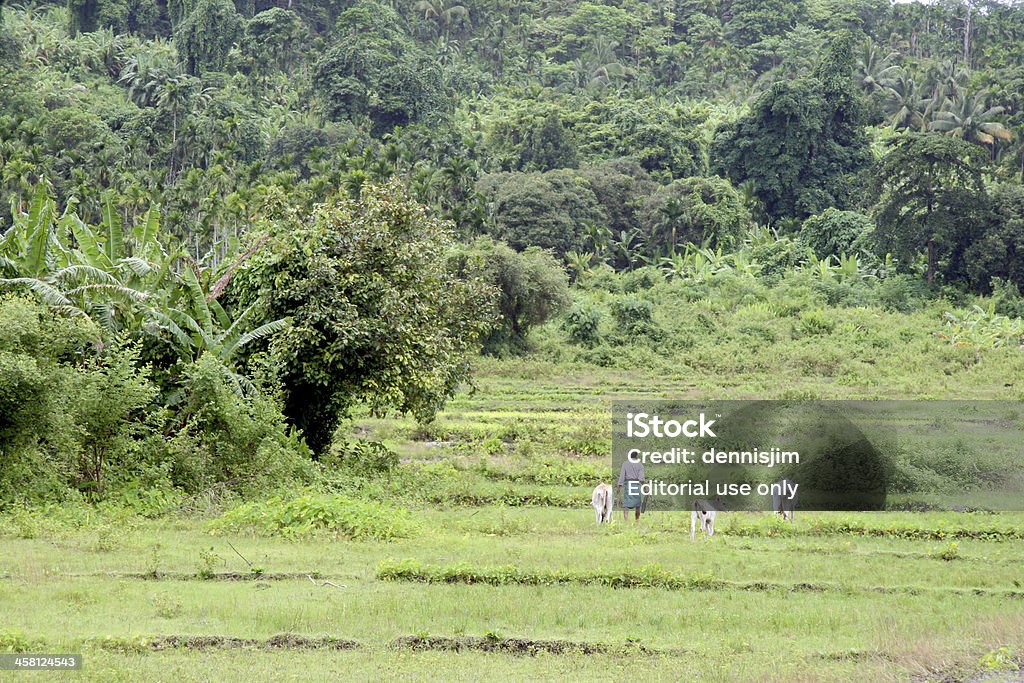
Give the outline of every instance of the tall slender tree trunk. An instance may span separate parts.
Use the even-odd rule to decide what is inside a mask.
[[[929,284],[933,284],[936,267],[936,258],[937,248],[931,218],[934,206],[935,194],[933,183],[933,175],[929,173],[928,178],[927,193],[926,224],[929,233],[929,237],[927,243],[927,280]]]
[[[970,40],[972,21],[972,8],[970,4],[966,2],[965,6],[965,10],[963,44],[963,60],[965,65],[970,69]]]
[[[936,253],[937,251],[934,236],[929,238],[927,245],[927,282],[933,285],[936,267]]]

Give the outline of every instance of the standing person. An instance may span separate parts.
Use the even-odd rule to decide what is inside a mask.
[[[628,521],[630,508],[635,510],[635,519],[639,520],[641,515],[642,497],[640,487],[645,481],[644,468],[642,462],[628,457],[622,465],[616,487],[621,487],[623,492],[623,503],[624,519]],[[636,482],[631,486],[629,482]]]

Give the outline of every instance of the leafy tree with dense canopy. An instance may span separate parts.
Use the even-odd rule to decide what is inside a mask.
[[[395,127],[417,122],[436,122],[445,116],[449,108],[442,77],[437,64],[407,35],[395,10],[372,0],[362,0],[341,14],[337,26],[338,40],[313,66],[312,86],[326,116],[334,121],[344,118],[368,117],[377,133],[386,133]]]
[[[363,185],[359,200],[337,195],[305,216],[295,215],[274,225],[269,245],[237,271],[229,290],[240,306],[258,305],[253,324],[288,318],[292,325],[271,339],[268,351],[284,388],[284,413],[301,429],[314,453],[322,454],[330,445],[335,428],[355,403],[364,402],[376,410],[394,409],[409,413],[427,422],[469,375],[468,355],[493,323],[493,290],[478,279],[461,279],[446,269],[444,256],[453,239],[447,226],[408,197],[399,183]]]
[[[197,75],[210,71],[221,71],[225,69],[229,52],[234,44],[240,41],[244,33],[243,20],[230,0],[197,0],[174,31],[175,42],[189,74]]]
[[[751,216],[740,195],[726,179],[715,177],[695,177],[677,180],[659,188],[643,203],[639,212],[640,223],[649,236],[648,241],[654,247],[664,247],[668,251],[674,251],[678,245],[689,243],[717,248],[730,248],[738,245],[752,222]]]
[[[870,217],[855,211],[845,211],[830,207],[820,214],[812,216],[804,221],[799,234],[800,242],[812,251],[820,259],[834,256],[851,255],[858,246],[865,246],[873,230],[874,224]]]
[[[737,183],[751,181],[769,219],[805,218],[829,207],[848,208],[856,199],[856,176],[871,162],[864,127],[867,123],[865,103],[853,83],[852,37],[848,33],[835,37],[814,74],[789,81],[778,82],[758,98],[749,114],[717,133],[710,152],[714,168]]]
[[[531,328],[541,324],[567,309],[571,301],[565,269],[550,252],[532,246],[520,253],[502,243],[486,237],[480,237],[471,244],[457,249],[450,258],[454,263],[454,269],[465,277],[477,277],[498,291],[498,307],[501,317],[484,341],[484,350],[495,353],[510,349],[521,349]]]
[[[926,262],[926,278],[931,284],[941,272],[948,282],[965,278],[965,254],[972,242],[982,231],[988,219],[988,197],[983,181],[984,160],[977,147],[955,137],[918,133],[912,133],[899,138],[880,162],[876,171],[882,197],[876,217],[876,236],[881,253],[892,252],[909,265],[924,251]]]
[[[493,219],[492,234],[520,251],[532,246],[550,249],[560,256],[569,251],[582,247],[587,222],[604,224],[607,219],[599,203],[583,177],[570,170],[556,170],[545,173],[499,173],[482,177],[477,189],[490,201]]]

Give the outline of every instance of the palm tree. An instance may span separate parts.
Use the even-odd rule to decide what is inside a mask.
[[[659,219],[657,227],[660,233],[660,237],[666,241],[672,253],[676,250],[679,228],[685,224],[688,212],[687,204],[672,196],[663,206],[658,209]]]
[[[127,87],[129,97],[140,107],[153,106],[156,102],[160,86],[167,80],[179,74],[180,70],[176,62],[173,46],[156,38],[152,43],[147,44],[145,49],[138,49],[125,60],[117,81]]]
[[[592,93],[598,93],[631,74],[631,70],[619,62],[616,52],[619,46],[618,42],[599,37],[592,42],[589,50],[581,57],[574,60],[572,73],[573,85],[577,88],[583,88]]]
[[[452,27],[457,20],[464,21],[468,19],[469,15],[467,8],[461,5],[448,5],[446,0],[419,0],[412,8],[418,12],[422,12],[425,19],[435,21],[437,36],[448,36]]]
[[[921,96],[921,88],[906,70],[901,70],[892,81],[887,90],[887,105],[886,109],[889,116],[889,123],[893,128],[923,130],[927,125],[926,111],[929,100]]]
[[[940,106],[946,99],[952,99],[960,95],[961,86],[969,77],[967,70],[960,64],[953,60],[948,60],[931,68],[927,75],[931,100],[937,103],[936,107]]]
[[[985,97],[974,94],[964,94],[946,102],[947,106],[937,113],[929,126],[931,130],[937,131],[972,142],[987,145],[994,145],[997,140],[1008,141],[1012,139],[1012,134],[1003,124],[993,119],[1003,113],[1004,108],[1000,106],[987,107]]]
[[[477,170],[473,162],[461,156],[454,156],[449,160],[447,165],[440,169],[442,184],[452,202],[458,204],[470,193]]]
[[[899,66],[893,62],[898,55],[894,52],[885,53],[868,37],[863,44],[858,59],[855,76],[859,85],[864,92],[868,94],[888,88],[893,82],[900,70]]]

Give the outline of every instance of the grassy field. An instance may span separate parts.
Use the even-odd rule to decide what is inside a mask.
[[[736,536],[727,522],[713,539],[691,542],[678,513],[655,514],[638,524],[595,528],[587,511],[483,507],[417,514],[423,529],[410,538],[388,542],[335,542],[319,536],[297,542],[249,535],[210,536],[203,521],[185,519],[137,520],[112,537],[89,525],[36,538],[6,538],[0,566],[5,646],[19,645],[45,651],[84,651],[84,680],[333,679],[375,680],[383,667],[412,679],[477,679],[482,675],[524,679],[642,674],[657,679],[762,680],[932,679],[1010,664],[1024,638],[1023,540],[913,540],[897,536],[811,533],[813,521],[829,515],[804,515],[790,536]],[[949,523],[980,531],[1001,525],[1024,527],[1024,515],[933,514],[860,515],[868,529],[890,530],[895,522],[928,530]],[[313,638],[329,636],[359,643],[351,650],[279,648],[265,642],[283,633]],[[460,652],[402,647],[395,641],[412,636],[450,638],[435,647],[463,647]],[[244,644],[196,641],[195,636],[223,636],[258,641]],[[174,646],[160,649],[165,636],[181,637]],[[228,543],[263,572],[255,574]]]
[[[708,389],[676,377],[633,371],[519,361],[488,361],[479,375],[477,392],[459,395],[435,424],[424,429],[407,420],[360,418],[355,432],[384,440],[402,456],[403,463],[386,478],[337,474],[314,500],[379,500],[406,510],[401,528],[358,518],[348,529],[270,529],[260,522],[273,501],[246,517],[219,516],[231,501],[210,501],[148,518],[112,507],[12,512],[0,518],[0,651],[84,652],[84,670],[63,677],[89,681],[325,680],[567,680],[630,678],[725,681],[968,680],[984,675],[1017,676],[1024,650],[1024,513],[801,513],[791,527],[762,513],[723,514],[716,537],[690,542],[688,516],[671,512],[651,513],[638,524],[624,523],[618,510],[612,526],[596,527],[587,502],[594,482],[608,479],[608,401],[615,397],[705,394]],[[756,396],[755,383],[743,382],[717,395]],[[0,673],[4,680],[53,679],[54,673]],[[999,395],[996,381],[976,382],[973,397]],[[811,379],[790,389],[827,393],[827,383]]]

